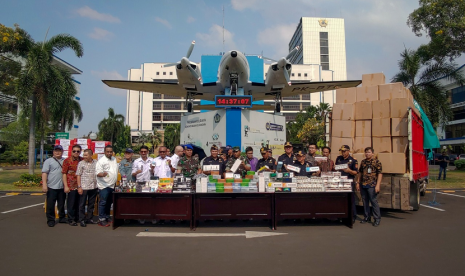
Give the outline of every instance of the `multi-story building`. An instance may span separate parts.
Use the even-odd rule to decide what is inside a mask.
[[[453,113],[453,117],[451,121],[449,121],[444,130],[441,126],[437,127],[437,133],[440,140],[440,146],[452,146],[452,152],[458,154],[465,153],[464,145],[465,147],[465,86],[461,86],[458,84],[452,82],[445,77],[442,77],[439,81],[447,90],[449,96],[450,104]],[[465,75],[465,65],[463,65],[457,70],[463,75]]]

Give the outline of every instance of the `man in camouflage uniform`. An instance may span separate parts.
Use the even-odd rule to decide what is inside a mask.
[[[229,158],[226,164],[226,168],[225,171],[227,172],[231,172],[231,168],[232,168],[237,159],[241,160],[242,162],[238,169],[236,170],[235,174],[239,174],[243,177],[244,177],[247,171],[251,168],[247,158],[241,156],[241,152],[239,147],[235,146],[237,147],[233,147],[233,153],[232,157]]]
[[[186,145],[185,147],[184,145],[184,150],[185,156],[180,159],[177,166],[176,172],[182,174],[186,177],[192,177],[196,174],[198,173],[199,169],[200,162],[198,157],[196,156],[192,156],[193,154],[193,149],[192,145]]]
[[[370,201],[373,208],[373,215],[374,219],[373,226],[377,227],[380,223],[381,216],[380,212],[380,208],[377,199],[377,195],[380,191],[380,187],[382,179],[382,165],[379,160],[374,158],[373,154],[374,150],[370,147],[365,148],[365,153],[366,159],[362,160],[360,165],[356,185],[357,192],[360,190],[363,201],[364,209],[364,218],[360,223],[366,223],[371,221],[370,207],[369,205]]]

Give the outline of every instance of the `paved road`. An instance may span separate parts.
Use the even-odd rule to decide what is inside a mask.
[[[9,212],[9,211],[42,203],[45,197],[24,195],[4,197],[0,193],[0,267],[1,275],[48,275],[56,273],[71,275],[136,275],[147,274],[172,275],[376,275],[463,275],[463,261],[465,257],[465,219],[465,191],[456,191],[453,195],[437,194],[436,201],[441,204],[434,207],[440,210],[423,207],[417,212],[407,212],[384,210],[382,222],[379,228],[357,223],[352,230],[336,222],[289,224],[280,225],[277,232],[289,233],[288,235],[248,239],[240,236],[231,237],[169,238],[135,237],[139,232],[172,232],[189,233],[188,224],[180,224],[159,226],[131,224],[113,230],[92,225],[84,228],[59,224],[53,228],[46,227],[43,206],[36,206]],[[247,231],[270,231],[266,223],[257,222],[215,223],[202,223],[195,233],[243,233]],[[434,198],[429,192],[421,201],[426,205]]]

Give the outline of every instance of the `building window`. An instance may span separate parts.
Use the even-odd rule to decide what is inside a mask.
[[[154,102],[153,105],[153,110],[161,110],[161,103],[157,102]]]
[[[153,99],[161,99],[161,94],[155,93],[153,95]]]
[[[452,104],[458,103],[460,102],[464,102],[465,100],[465,86],[460,86],[462,87],[458,87],[451,90],[452,98]]]
[[[298,77],[301,77],[301,73],[298,73]]]
[[[165,113],[164,117],[164,121],[180,121],[181,117],[180,115],[166,115]]]
[[[304,77],[307,77],[307,73],[306,74],[305,72]]]
[[[291,75],[293,78],[295,74],[293,73]]]
[[[286,115],[285,118],[286,118],[286,122],[293,121],[296,119],[296,115]]]
[[[162,109],[167,110],[180,110],[181,108],[181,104],[179,103],[174,104],[168,103],[164,103],[164,108]]]
[[[182,99],[182,97],[175,96],[169,95],[164,95],[164,99]]]
[[[328,36],[328,32],[320,32],[320,61],[322,68],[322,70],[329,70],[329,49]]]
[[[300,96],[298,95],[293,96],[283,97],[283,100],[300,100]]]
[[[173,72],[170,72],[170,75],[173,75]]]
[[[163,72],[163,75],[166,75],[166,72]]]
[[[301,97],[302,95],[302,100],[310,100],[310,94],[302,94]]]
[[[159,75],[159,72],[156,72],[156,75]]]
[[[161,113],[153,113],[152,121],[160,121],[161,119]]]

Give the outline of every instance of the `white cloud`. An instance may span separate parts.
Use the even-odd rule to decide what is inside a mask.
[[[103,29],[95,27],[93,32],[89,34],[90,37],[97,40],[103,40],[107,41],[114,37],[114,35],[113,33]]]
[[[99,71],[95,71],[91,70],[91,75],[92,75],[101,81],[102,80],[125,80],[125,78],[116,71],[105,71],[107,70]],[[113,95],[120,96],[126,96],[126,92],[127,90],[108,87],[106,84],[102,83],[102,88],[107,92]]]
[[[187,21],[188,23],[192,23],[196,21],[196,19],[194,17],[190,16],[188,16]]]
[[[208,33],[197,33],[196,35],[197,39],[203,41],[204,44],[209,47],[218,47],[223,45],[223,28],[217,24],[213,24]],[[234,41],[234,34],[229,31],[226,29],[224,29],[225,50],[228,51],[228,50],[237,49],[236,45]]]
[[[94,10],[87,6],[84,6],[76,11],[81,17],[85,17],[90,18],[96,20],[113,23],[121,23],[120,19],[109,14],[101,13],[100,13],[95,10]]]
[[[285,57],[289,53],[288,44],[292,36],[296,29],[296,24],[284,24],[282,25],[278,25],[271,27],[259,32],[257,40],[260,45],[274,46],[273,47],[275,51],[272,56],[264,55],[270,58],[274,57],[277,59],[281,57]]]
[[[233,8],[234,9],[240,11],[247,9],[257,10],[257,9],[261,8],[261,5],[256,5],[262,0],[231,0],[231,4]]]
[[[162,24],[167,27],[167,28],[172,29],[172,27],[170,23],[166,20],[159,17],[155,17],[155,21],[156,21]]]

